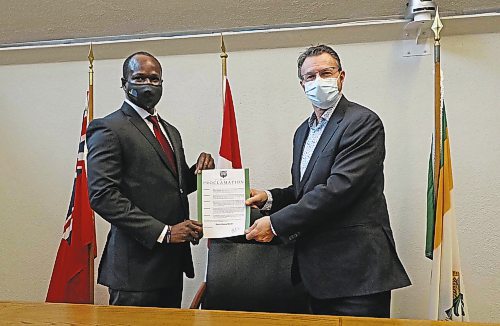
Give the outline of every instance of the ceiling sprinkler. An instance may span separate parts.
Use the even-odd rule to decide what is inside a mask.
[[[415,22],[419,22],[430,21],[432,17],[436,10],[436,6],[434,0],[408,0],[407,5],[407,9],[406,18],[411,19]]]

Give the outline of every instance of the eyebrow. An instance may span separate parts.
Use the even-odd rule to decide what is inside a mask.
[[[150,74],[149,75],[145,73],[139,72],[135,72],[137,73],[132,73],[131,76],[134,77],[151,77],[149,76],[156,77],[160,77],[160,74],[156,73]]]
[[[331,67],[326,67],[316,71],[316,73],[314,73],[315,74],[322,71],[329,69],[339,69],[338,67],[330,66]],[[313,71],[310,71],[303,74],[306,75],[313,74],[313,73]]]

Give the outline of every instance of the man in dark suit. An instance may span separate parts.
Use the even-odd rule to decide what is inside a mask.
[[[376,317],[390,317],[391,290],[410,285],[410,281],[397,255],[383,192],[384,186],[383,164],[385,156],[385,137],[382,122],[374,112],[358,104],[348,101],[341,93],[345,73],[342,69],[340,59],[336,52],[328,46],[320,45],[308,49],[298,58],[298,76],[306,95],[312,103],[314,112],[296,131],[293,142],[292,185],[287,188],[267,191],[252,190],[247,205],[269,210],[268,214],[255,222],[247,231],[247,238],[265,242],[270,241],[275,236],[296,241],[292,277],[295,282],[302,281],[310,297],[311,313]]]
[[[149,53],[139,52],[131,55],[124,61],[122,84],[126,98],[120,109],[103,118],[92,120],[87,132],[88,156],[88,183],[91,206],[101,216],[112,224],[99,267],[98,283],[109,287],[110,305],[122,305],[167,307],[181,307],[183,273],[190,278],[194,277],[190,243],[196,244],[202,236],[202,225],[189,219],[188,200],[187,195],[196,189],[196,174],[203,169],[214,168],[214,161],[210,154],[202,153],[199,157],[197,164],[190,168],[186,164],[181,137],[177,129],[159,116],[155,108],[162,95],[162,68],[157,59]]]

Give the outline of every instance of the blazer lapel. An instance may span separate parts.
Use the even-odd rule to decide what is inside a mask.
[[[299,193],[300,173],[300,164],[303,150],[305,142],[309,132],[308,119],[298,128],[294,144],[293,151],[292,177],[292,184],[296,185],[295,187],[296,193],[296,197]]]
[[[175,132],[173,126],[170,125],[170,124],[160,117],[160,119],[159,120],[166,132],[169,140],[171,144],[174,155],[176,166],[177,168],[177,172],[179,183],[182,187],[182,174],[180,169],[182,165],[181,162],[181,152],[182,148],[181,141],[180,137],[178,137],[178,133]]]
[[[311,158],[309,162],[302,178],[299,185],[298,194],[302,192],[304,187],[308,180],[320,155],[331,140],[334,136],[335,132],[338,128],[340,122],[343,118],[348,101],[343,97],[342,97],[329,120],[312,154]],[[305,138],[303,143],[305,145]]]
[[[126,103],[124,103],[121,109],[125,114],[130,122],[137,128],[146,139],[153,147],[158,154],[165,165],[172,174],[174,174],[167,162],[166,156],[158,141],[147,125],[144,121],[135,110]]]

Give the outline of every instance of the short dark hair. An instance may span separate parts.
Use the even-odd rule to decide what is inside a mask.
[[[161,72],[162,68],[160,63],[156,57],[149,53],[144,51],[139,51],[132,54],[126,58],[123,64],[123,78],[126,79],[127,79],[129,74],[130,74],[130,62],[135,56],[142,55],[147,56],[155,60],[158,64]]]
[[[330,54],[338,63],[339,67],[338,68],[339,71],[342,71],[342,68],[340,59],[337,53],[330,47],[326,45],[322,44],[319,45],[313,46],[312,46],[308,48],[302,53],[299,55],[297,63],[298,63],[298,76],[300,80],[302,80],[301,69],[302,66],[306,58],[309,57],[321,55],[321,54],[326,53]]]

